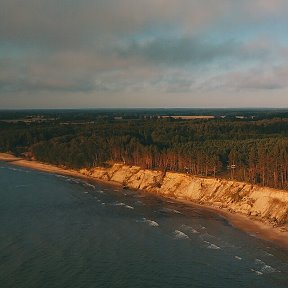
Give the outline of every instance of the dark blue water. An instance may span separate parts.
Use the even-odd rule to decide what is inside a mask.
[[[272,244],[250,236],[234,228],[224,219],[207,211],[175,203],[143,193],[105,186],[71,178],[44,173],[0,163],[0,287],[6,288],[13,287],[17,288],[92,287],[211,287],[258,287],[265,288],[288,287],[288,252]]]

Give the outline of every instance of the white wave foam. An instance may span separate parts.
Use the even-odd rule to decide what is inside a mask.
[[[257,270],[251,269],[252,272],[254,272],[258,275],[263,275],[263,273],[262,272]]]
[[[95,186],[87,182],[84,182],[84,185],[92,188],[95,189]]]
[[[34,184],[21,184],[23,185],[19,185],[15,186],[15,188],[19,188],[31,186]]]
[[[181,231],[177,230],[175,230],[174,233],[175,239],[190,239],[188,235],[187,235]]]
[[[102,190],[97,190],[98,193],[103,194],[104,194],[104,191]]]
[[[8,168],[9,170],[16,171],[22,171],[16,168]]]
[[[138,200],[133,204],[140,205],[138,206],[143,205],[145,204],[141,201],[139,200]]]
[[[175,209],[172,209],[172,212],[178,214],[183,214],[181,212]]]
[[[116,202],[111,205],[115,206],[126,206],[126,204],[121,202]]]
[[[25,173],[30,173],[30,171],[18,168],[10,167],[8,167],[8,171],[9,170]]]
[[[264,250],[264,255],[270,257],[274,257],[274,255],[265,251]]]
[[[214,244],[209,245],[207,248],[210,249],[216,249],[214,250],[222,249],[220,247]]]
[[[238,260],[242,260],[242,258],[236,255],[236,256],[233,257]]]
[[[128,209],[132,209],[131,210],[135,208],[133,207],[128,205],[122,202],[116,202],[110,205],[115,206],[120,206],[124,207]]]
[[[216,239],[216,237],[206,232],[205,233],[200,235],[199,238],[205,242],[205,240],[208,241],[213,240],[211,239]]]
[[[266,264],[261,268],[261,272],[264,273],[272,273],[278,271],[276,269],[269,265],[266,265]]]
[[[89,192],[88,191],[84,191],[84,194],[88,194]]]
[[[257,264],[261,264],[265,265],[265,262],[260,259],[257,259],[256,257],[255,262]]]
[[[155,221],[144,218],[143,217],[143,222],[148,224],[150,226],[155,227],[159,227],[159,224]]]
[[[181,228],[194,234],[199,234],[199,232],[197,230],[190,226],[186,225],[182,225]]]
[[[268,265],[263,261],[260,259],[255,259],[255,263],[259,268],[259,269],[262,274],[264,273],[268,273],[281,272],[279,271],[278,271],[273,267],[269,265]]]
[[[220,247],[208,241],[204,241],[207,245],[208,243],[207,249],[212,249],[217,250],[222,249]]]
[[[162,212],[169,213],[182,214],[182,213],[177,210],[168,208],[163,208],[159,210]]]
[[[61,178],[68,179],[68,177],[63,175],[55,174],[54,174],[57,178]]]

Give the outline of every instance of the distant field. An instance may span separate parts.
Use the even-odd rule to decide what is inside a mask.
[[[167,118],[182,119],[186,120],[201,119],[212,119],[216,117],[214,116],[207,116],[209,115],[205,116],[201,115],[202,116],[161,116],[161,118]]]

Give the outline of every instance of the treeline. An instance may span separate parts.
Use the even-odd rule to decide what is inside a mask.
[[[20,154],[27,151],[38,160],[72,168],[91,167],[108,164],[112,162],[121,162],[130,165],[137,165],[150,169],[160,169],[164,171],[176,171],[201,176],[223,177],[229,179],[235,179],[261,185],[284,189],[288,189],[288,119],[275,118],[254,121],[248,120],[236,120],[220,119],[183,121],[185,120],[165,119],[129,120],[100,120],[92,124],[79,125],[59,122],[47,123],[33,123],[29,124],[21,123],[8,123],[0,122],[0,151],[10,151]]]

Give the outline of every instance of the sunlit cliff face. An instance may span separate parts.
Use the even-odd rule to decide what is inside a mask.
[[[134,189],[140,189],[156,194],[183,200],[184,199],[216,207],[224,208],[228,208],[232,211],[260,218],[264,221],[269,222],[273,221],[281,225],[287,222],[288,216],[287,211],[288,196],[285,191],[277,190],[271,188],[252,185],[242,182],[222,180],[220,179],[192,177],[184,174],[168,172],[163,176],[163,171],[144,170],[136,166],[127,166],[119,164],[115,164],[110,168],[96,168],[91,170],[87,169],[79,170],[82,174],[106,181],[111,180],[118,183],[126,183],[127,187]]]
[[[59,107],[245,107],[251,106],[260,107],[287,107],[287,87],[288,65],[287,60],[288,48],[286,28],[287,24],[288,2],[284,0],[256,0],[252,1],[220,0],[181,0],[177,1],[163,0],[85,0],[81,1],[67,0],[63,1],[49,0],[2,0],[0,20],[0,108]]]

